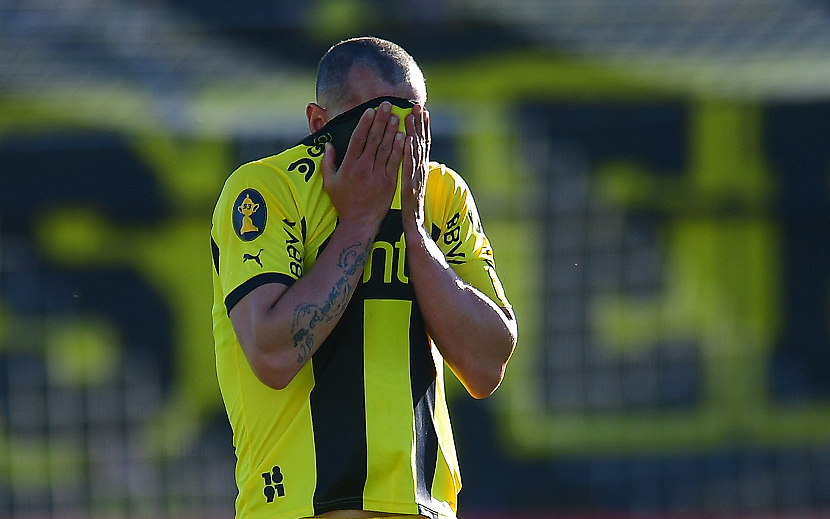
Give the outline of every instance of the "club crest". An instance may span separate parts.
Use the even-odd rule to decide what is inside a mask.
[[[252,241],[261,235],[264,231],[267,219],[267,209],[264,199],[260,193],[254,189],[249,188],[241,192],[236,199],[233,206],[233,227],[238,237],[244,241]]]

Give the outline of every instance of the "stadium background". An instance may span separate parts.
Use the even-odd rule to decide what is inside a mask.
[[[459,168],[473,188],[507,291],[520,316],[520,344],[502,387],[490,400],[474,401],[452,385],[450,398],[465,486],[461,496],[462,518],[821,517],[830,513],[830,8],[819,0],[419,0],[216,1],[1,0],[0,22],[0,518],[231,518],[233,454],[214,374],[210,317],[209,216],[223,180],[236,165],[296,142],[306,131],[302,108],[311,98],[315,61],[336,39],[365,33],[400,42],[420,62],[428,78],[435,144],[433,156]]]

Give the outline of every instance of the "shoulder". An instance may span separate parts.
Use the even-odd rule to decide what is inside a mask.
[[[458,172],[444,164],[436,162],[431,162],[427,184],[427,196],[435,200],[443,200],[448,201],[454,199],[464,199],[468,197],[470,190],[466,181]]]
[[[320,158],[309,155],[307,146],[299,145],[272,156],[266,157],[243,164],[233,171],[226,180],[222,190],[221,198],[225,198],[235,196],[248,189],[254,189],[265,195],[266,193],[279,197],[291,194],[295,195],[307,189],[313,184],[312,179],[319,168]]]
[[[460,174],[445,164],[439,162],[431,161],[429,164],[429,179],[436,179],[442,182],[458,183],[465,184],[464,180]]]
[[[314,173],[318,166],[319,160],[308,155],[306,146],[299,145],[288,149],[278,154],[266,157],[246,163],[238,167],[229,177],[228,182],[244,183],[271,182],[276,177],[289,181],[293,179],[299,181],[307,181],[306,176]]]

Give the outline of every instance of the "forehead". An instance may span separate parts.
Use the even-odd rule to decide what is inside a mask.
[[[407,83],[403,83],[398,85],[392,85],[380,79],[371,71],[362,67],[354,67],[349,73],[349,83],[351,95],[338,112],[343,112],[374,98],[385,96],[391,96],[423,102],[422,95],[419,94],[413,86]]]

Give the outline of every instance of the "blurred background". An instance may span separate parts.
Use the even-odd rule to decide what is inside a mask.
[[[433,157],[459,170],[472,186],[505,288],[519,316],[521,340],[502,387],[489,399],[474,402],[455,382],[448,390],[464,481],[460,501],[461,519],[830,517],[830,3],[823,0],[418,0],[0,0],[0,518],[223,519],[234,516],[233,448],[215,377],[211,328],[210,215],[225,177],[242,162],[279,152],[307,134],[303,107],[312,100],[316,62],[340,38],[369,34],[394,40],[412,53],[427,75],[434,134]]]

